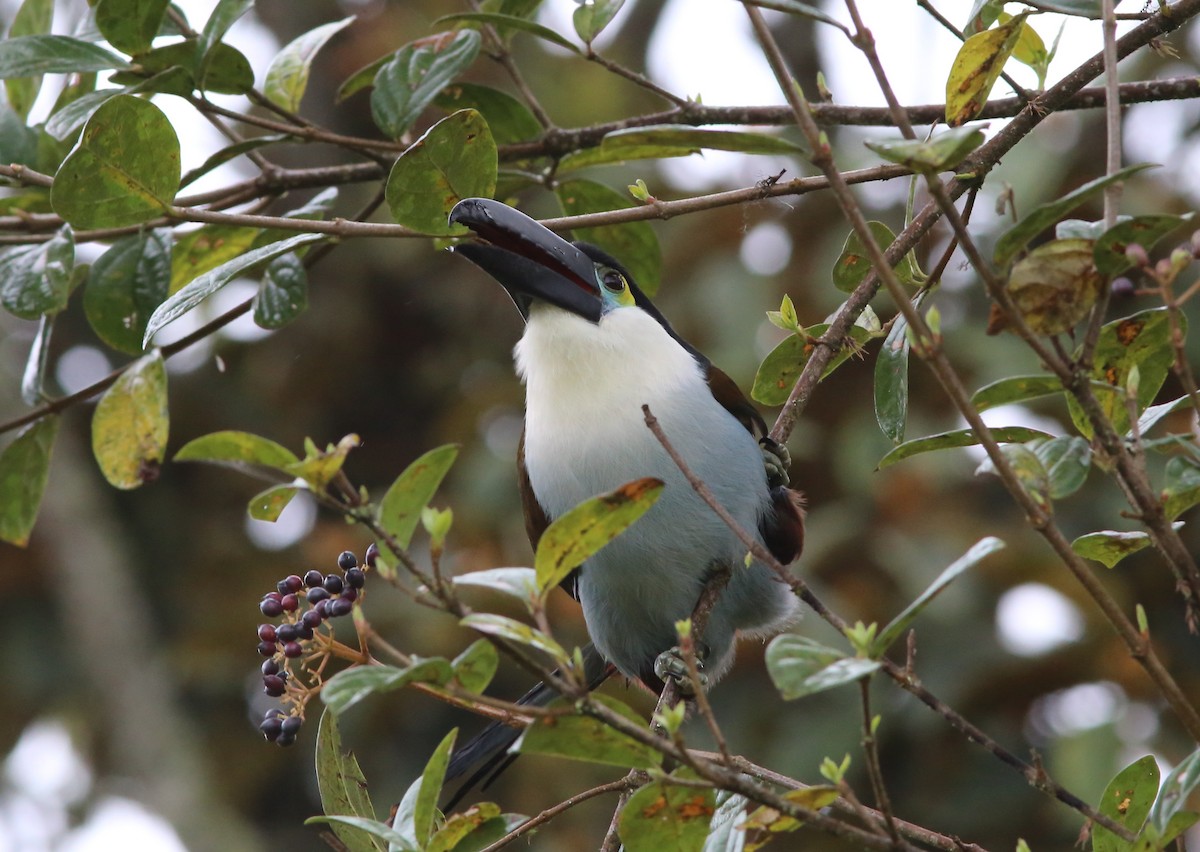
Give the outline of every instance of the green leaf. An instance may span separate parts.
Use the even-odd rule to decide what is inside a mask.
[[[30,406],[38,405],[47,398],[44,389],[44,382],[50,354],[50,346],[55,314],[41,316],[38,325],[38,330],[34,338],[22,377],[21,386],[21,400]]]
[[[507,35],[505,30],[514,30],[524,32],[578,54],[582,53],[578,47],[556,32],[533,21],[517,16],[492,12],[466,12],[446,15],[435,20],[431,26],[467,24],[493,25],[503,37]]]
[[[1192,407],[1192,399],[1188,396],[1183,396],[1169,402],[1147,408],[1138,421],[1138,434],[1143,436],[1158,423],[1161,419],[1169,414]],[[1132,433],[1127,433],[1125,437],[1132,437]]]
[[[852,35],[848,28],[836,19],[821,11],[811,4],[802,2],[798,0],[751,0],[752,4],[761,7],[799,16],[800,17],[825,23],[836,27],[848,36]]]
[[[194,308],[205,299],[250,268],[260,263],[271,260],[306,244],[325,239],[324,235],[311,233],[298,235],[262,248],[247,252],[201,275],[176,292],[158,307],[148,321],[143,343],[147,345],[155,333],[178,317]]]
[[[636,769],[650,769],[662,764],[662,753],[610,727],[594,717],[575,713],[535,718],[514,745],[512,751],[524,754],[540,754]],[[623,702],[605,695],[593,694],[590,698],[640,726],[645,725],[645,721]],[[548,708],[570,708],[572,704],[561,698],[549,703]]]
[[[1079,239],[1055,239],[1039,246],[1013,265],[1006,287],[1017,310],[1035,334],[1054,335],[1069,331],[1087,316],[1103,292],[1104,282],[1094,265],[1092,241]]]
[[[572,19],[576,33],[584,43],[590,45],[595,39],[612,20],[624,4],[624,0],[594,0],[594,2],[582,3],[574,11]]]
[[[377,820],[354,816],[332,815],[310,817],[304,821],[305,825],[325,824],[345,826],[359,831],[390,845],[389,847],[400,852],[418,852],[414,846],[402,835],[386,824]]]
[[[495,190],[498,166],[496,146],[487,123],[477,111],[465,108],[441,120],[398,157],[390,171],[385,190],[387,204],[396,222],[424,233],[445,236],[467,233],[465,226],[448,224],[449,212],[459,200],[470,197],[491,197]]]
[[[1102,16],[1102,0],[1039,0],[1038,7],[1046,11],[1058,12],[1064,14],[1099,20]]]
[[[276,522],[283,511],[300,490],[297,486],[279,485],[267,489],[257,494],[248,502],[247,513],[253,519],[272,523]]]
[[[177,237],[172,253],[172,269],[169,292],[173,294],[202,274],[238,257],[250,247],[262,233],[262,229],[225,225],[207,225]]]
[[[1200,748],[1183,759],[1171,770],[1163,781],[1159,794],[1150,811],[1148,824],[1155,829],[1160,837],[1165,839],[1170,833],[1174,823],[1177,828],[1176,818],[1181,814],[1189,799],[1200,786]]]
[[[1139,372],[1136,407],[1139,416],[1153,401],[1171,369],[1173,354],[1170,343],[1170,318],[1165,308],[1156,308],[1108,323],[1102,328],[1094,354],[1092,378],[1113,390],[1096,394],[1099,407],[1119,434],[1131,426],[1126,391],[1130,370],[1136,367]],[[1090,439],[1093,434],[1092,426],[1073,396],[1067,396],[1068,408],[1073,422],[1082,435]],[[1187,328],[1186,315],[1178,316],[1180,334],[1186,337]]]
[[[543,632],[521,622],[504,616],[482,613],[474,613],[460,620],[461,625],[487,635],[500,637],[538,650],[553,658],[557,664],[566,666],[571,664],[570,656],[560,644]]]
[[[150,49],[152,41],[159,32],[170,0],[98,0],[95,6],[96,25],[107,41],[117,49],[129,54],[142,53]]]
[[[946,83],[946,122],[952,127],[957,127],[972,119],[979,113],[990,94],[1016,44],[1028,12],[1024,12],[995,27],[973,35],[964,41],[955,58]]]
[[[313,492],[321,492],[341,470],[350,451],[360,445],[359,435],[351,434],[344,437],[336,444],[328,444],[323,452],[309,438],[305,440],[305,457],[299,461],[287,466],[286,471],[293,476],[304,480]]]
[[[588,228],[575,228],[575,239],[595,244],[620,260],[646,295],[652,297],[657,293],[661,278],[662,257],[657,238],[649,223],[638,221]],[[582,179],[575,179],[558,183],[555,192],[566,216],[574,216],[633,207],[624,195],[602,184]]]
[[[129,95],[117,95],[101,105],[88,120],[78,143],[59,169],[51,193],[51,201],[54,211],[77,228],[117,227],[137,224],[165,213],[179,185],[180,175],[179,142],[168,118],[149,101]]]
[[[877,357],[874,374],[874,405],[877,422],[883,432],[892,442],[897,444],[903,441],[907,419],[909,380],[908,366],[910,346],[907,335],[908,323],[901,314],[896,319],[883,344]]]
[[[765,405],[781,405],[786,402],[793,386],[811,356],[814,346],[810,341],[818,338],[828,330],[829,325],[823,323],[805,329],[803,336],[794,334],[786,338],[769,353],[758,368],[751,393],[753,399]],[[850,331],[850,342],[844,343],[840,352],[831,359],[822,374],[822,380],[853,355],[861,352],[864,344],[871,339],[872,334],[862,326],[854,325]]]
[[[376,520],[396,541],[399,547],[407,548],[420,521],[421,511],[426,507],[457,457],[459,445],[449,444],[428,451],[411,463],[394,481],[380,502]],[[395,557],[385,543],[380,542],[380,546],[394,564]]]
[[[93,330],[110,347],[127,354],[140,354],[146,324],[151,314],[168,295],[171,271],[171,233],[169,228],[143,231],[117,241],[91,265],[83,296],[84,312]]]
[[[444,737],[427,763],[420,778],[410,786],[398,806],[393,822],[394,829],[409,842],[413,848],[425,849],[433,832],[435,817],[437,813],[437,802],[444,780],[451,753],[457,734],[457,727]]]
[[[838,290],[848,293],[853,292],[873,267],[858,234],[852,231],[848,236],[833,271],[833,283]],[[906,254],[893,267],[900,282],[914,288],[920,287],[925,278],[911,252]],[[884,250],[895,241],[895,235],[885,223],[871,220],[868,224],[876,243]]]
[[[57,313],[65,308],[69,297],[74,268],[75,249],[73,232],[69,226],[65,226],[49,240],[43,243],[9,249],[0,255],[0,304],[15,316],[25,319],[36,319],[44,315]]]
[[[532,568],[502,567],[471,572],[453,577],[452,581],[455,587],[484,588],[510,596],[527,605],[537,594],[536,572]]]
[[[262,328],[271,329],[282,328],[301,314],[307,307],[307,273],[302,261],[294,253],[280,256],[271,261],[266,268],[253,304],[253,321]]]
[[[160,350],[155,350],[129,366],[99,400],[92,419],[92,449],[101,471],[109,483],[118,489],[133,489],[156,479],[165,455],[169,427],[166,371]]]
[[[55,110],[42,128],[56,139],[65,140],[72,136],[79,129],[101,104],[123,91],[119,89],[106,89],[87,93]],[[4,161],[16,161],[20,158],[11,155],[5,150]]]
[[[262,93],[270,100],[284,109],[294,113],[298,110],[307,87],[311,65],[316,55],[331,38],[354,21],[355,17],[351,16],[319,26],[296,38],[283,48],[271,62],[267,70]]]
[[[412,683],[429,683],[443,686],[452,678],[453,672],[448,661],[442,658],[423,659],[414,657],[412,665],[404,668],[380,665],[358,665],[339,672],[323,684],[321,691],[322,700],[333,713],[340,714],[372,694],[394,691]]]
[[[663,481],[652,478],[643,478],[625,484],[612,491],[585,501],[562,515],[547,527],[538,542],[535,560],[538,587],[544,595],[558,585],[576,568],[615,538],[644,514],[658,500],[663,488]]]
[[[446,33],[412,42],[399,49],[375,74],[371,102],[372,115],[377,125],[389,138],[398,139],[407,131],[443,88],[473,63],[479,52],[481,41],[480,34],[473,30],[462,30],[455,33]]]
[[[994,263],[1000,267],[1007,266],[1029,242],[1072,210],[1110,185],[1124,180],[1134,174],[1151,167],[1155,164],[1140,164],[1125,168],[1087,183],[1058,199],[1040,205],[1005,232],[998,240],[994,252]]]
[[[1056,376],[1043,374],[1015,376],[1002,379],[985,386],[974,393],[971,399],[972,406],[980,412],[1006,404],[1021,402],[1065,392],[1060,381]]]
[[[1000,447],[1001,454],[1005,457],[1016,478],[1029,496],[1042,507],[1048,511],[1052,511],[1049,475],[1041,460],[1030,448],[1036,441],[1004,445]],[[998,475],[992,460],[989,456],[983,460],[976,471],[976,476],[987,473]]]
[[[1099,562],[1112,569],[1124,558],[1150,546],[1152,542],[1150,537],[1147,533],[1139,531],[1122,532],[1110,530],[1103,530],[1079,536],[1071,544],[1072,550],[1081,557]],[[1174,526],[1182,526],[1181,522],[1176,522]]]
[[[19,164],[34,167],[37,162],[39,135],[33,128],[27,127],[23,119],[9,107],[0,104],[0,162],[8,164]]]
[[[253,7],[255,0],[218,0],[197,41],[195,49],[196,63],[195,79],[200,89],[209,89],[208,75],[223,38],[233,24]]]
[[[454,678],[463,689],[475,693],[482,693],[491,681],[497,669],[499,660],[498,653],[494,645],[489,640],[479,639],[474,642],[454,659],[451,664],[454,671]]]
[[[650,782],[636,791],[621,810],[617,831],[626,852],[693,852],[702,848],[709,832],[709,826],[716,809],[716,794],[712,788],[672,784],[669,778]],[[684,768],[677,772],[692,781],[695,775]]]
[[[224,164],[240,156],[262,147],[294,140],[289,134],[270,134],[245,140],[226,147],[211,155],[201,165],[186,172],[181,179],[180,184],[181,189]]]
[[[208,434],[188,442],[174,455],[173,462],[204,462],[231,468],[240,472],[260,477],[269,472],[282,474],[300,461],[296,455],[278,443],[250,433],[228,430]]]
[[[1185,456],[1175,456],[1168,461],[1165,472],[1162,496],[1164,500],[1164,511],[1168,519],[1174,519],[1188,509],[1200,502],[1200,466]]]
[[[783,634],[772,640],[766,651],[766,664],[773,682],[784,699],[791,700],[857,681],[879,669],[881,664],[874,660],[848,657],[839,651],[826,647],[808,638],[791,634]]]
[[[964,34],[970,36],[987,30],[998,18],[1002,14],[1005,0],[975,0],[973,7],[969,15],[967,24],[964,28]]]
[[[979,127],[968,128],[961,127],[950,129],[928,140],[910,140],[864,141],[865,146],[891,162],[897,163],[918,172],[936,172],[953,169],[985,141],[985,135]]]
[[[451,113],[463,109],[473,109],[479,112],[486,121],[497,145],[509,144],[536,138],[542,133],[542,127],[529,109],[518,99],[502,91],[473,83],[456,82],[443,89],[433,101],[436,106]]]
[[[366,780],[352,752],[343,752],[335,714],[327,708],[320,717],[316,744],[315,767],[322,808],[326,815],[340,815],[374,819],[376,814],[369,798]],[[333,831],[348,852],[385,852],[387,846],[377,842],[373,836],[346,824],[332,823]]]
[[[133,69],[113,75],[110,81],[123,85],[137,84],[138,90],[157,91],[186,97],[199,86],[197,82],[200,73],[197,39],[191,38],[156,48],[138,56],[138,64]],[[208,55],[203,88],[209,92],[223,94],[243,94],[254,86],[254,74],[248,59],[237,49],[225,43],[218,43]]]
[[[945,432],[905,442],[887,453],[879,462],[876,469],[881,469],[918,454],[943,449],[977,445],[979,441],[972,428]],[[1041,431],[1025,427],[999,427],[990,430],[995,440],[1001,443],[1018,443],[1040,438],[1054,437]]]
[[[1158,792],[1160,775],[1154,755],[1146,755],[1122,769],[1108,784],[1100,800],[1098,809],[1101,814],[1110,818],[1136,835],[1142,827]],[[1131,849],[1131,844],[1115,835],[1097,823],[1092,830],[1092,852],[1126,852]]]
[[[956,578],[988,556],[1006,547],[1004,542],[997,538],[989,536],[977,542],[961,557],[949,566],[910,604],[882,630],[872,644],[872,657],[879,658],[903,635],[922,610]]]
[[[27,77],[50,73],[67,74],[130,68],[125,59],[92,43],[68,36],[37,34],[10,38],[0,41],[0,79]]]
[[[10,40],[29,35],[43,35],[49,33],[52,25],[54,5],[53,0],[24,0],[13,17],[7,36]],[[40,90],[42,81],[41,75],[23,77],[5,77],[4,84],[8,105],[24,124]],[[10,163],[15,161],[6,157],[3,162]]]
[[[1096,241],[1094,249],[1094,260],[1099,273],[1110,278],[1131,268],[1135,264],[1124,254],[1128,245],[1136,243],[1148,251],[1161,239],[1176,229],[1196,218],[1194,212],[1182,216],[1162,215],[1150,215],[1134,217],[1118,223],[1104,232]]]
[[[719,150],[752,154],[803,154],[805,150],[802,146],[776,135],[745,131],[694,127],[690,125],[648,125],[613,131],[606,134],[601,143],[602,147],[612,150],[650,146]]]
[[[1047,474],[1050,499],[1057,500],[1065,498],[1076,492],[1086,480],[1091,464],[1091,450],[1087,442],[1076,436],[1065,436],[1031,442],[1028,446],[1038,458]]]
[[[47,481],[52,448],[58,431],[59,419],[56,415],[47,415],[24,428],[0,454],[0,540],[21,547],[26,546],[35,522]]]
[[[470,852],[483,849],[498,840],[526,819],[517,815],[502,816],[498,805],[488,802],[474,804],[464,812],[448,815],[442,827],[437,830],[426,847],[424,852]]]

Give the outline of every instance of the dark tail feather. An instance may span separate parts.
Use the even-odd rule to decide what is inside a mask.
[[[521,730],[498,722],[492,722],[479,734],[455,750],[446,772],[446,781],[454,780],[475,769],[448,801],[444,810],[449,813],[476,785],[485,790],[516,758],[517,754],[510,754],[509,750],[521,734]],[[590,690],[594,690],[616,671],[589,642],[582,650],[585,676]],[[559,695],[555,690],[540,682],[519,699],[518,705],[545,706]]]

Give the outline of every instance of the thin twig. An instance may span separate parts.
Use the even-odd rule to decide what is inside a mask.
[[[525,834],[543,825],[560,814],[590,799],[615,792],[628,792],[632,785],[630,776],[598,786],[572,796],[521,823],[509,833],[481,850],[481,852],[497,852]]]

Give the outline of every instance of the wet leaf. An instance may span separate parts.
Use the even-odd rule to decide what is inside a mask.
[[[532,568],[510,567],[503,567],[471,572],[453,577],[452,581],[456,587],[485,588],[510,596],[523,603],[527,604],[538,594],[536,573]]]
[[[356,20],[352,16],[319,26],[294,39],[280,51],[271,62],[267,70],[262,93],[270,100],[284,109],[294,113],[298,110],[307,87],[311,65],[316,55],[331,38]]]
[[[538,542],[535,563],[538,587],[544,595],[557,586],[576,568],[611,541],[644,514],[660,498],[663,482],[653,478],[644,478],[627,483],[608,493],[590,499],[566,512],[547,527]]]
[[[884,456],[877,466],[878,470],[915,455],[936,450],[951,448],[959,448],[978,444],[979,440],[972,429],[964,429],[945,432],[906,442],[896,447]],[[1039,438],[1048,438],[1053,437],[1041,431],[1024,427],[999,427],[990,430],[995,440],[1001,443],[1023,442]]]
[[[34,34],[0,40],[0,78],[4,79],[29,77],[51,73],[71,74],[129,68],[125,59],[92,43],[71,37],[59,35]]]
[[[143,231],[117,241],[91,265],[83,297],[84,312],[92,328],[105,343],[118,351],[130,354],[140,354],[146,324],[151,314],[168,295],[171,271],[171,234],[169,228]]]
[[[852,231],[848,236],[833,271],[833,283],[838,290],[848,293],[852,292],[863,280],[872,267],[871,262],[861,241],[856,233]],[[914,288],[920,287],[925,279],[911,252],[905,255],[893,268],[901,283]],[[885,223],[871,220],[868,224],[875,240],[885,251],[895,240],[895,235]]]
[[[443,89],[433,101],[436,106],[451,113],[464,109],[474,109],[483,116],[498,146],[533,139],[541,135],[542,127],[529,109],[518,99],[502,91],[474,83],[456,82]]]
[[[262,328],[271,329],[282,328],[303,313],[308,303],[307,290],[308,282],[307,273],[303,263],[295,253],[289,253],[276,258],[267,265],[253,304],[253,321]]]
[[[30,348],[30,354],[26,362],[21,381],[21,400],[30,406],[35,406],[46,400],[44,384],[50,353],[50,346],[54,321],[57,314],[43,315],[38,322],[38,329]]]
[[[47,481],[52,448],[58,431],[59,419],[53,414],[38,420],[23,429],[17,436],[0,454],[0,540],[21,547],[26,546],[35,522]]]
[[[454,78],[472,64],[479,53],[481,38],[478,32],[468,29],[452,33],[444,33],[409,43],[401,48],[380,66],[373,78],[374,86],[371,96],[371,111],[377,125],[389,138],[398,139],[413,125],[423,111]],[[340,93],[339,98],[347,97],[346,84]]]
[[[0,302],[6,310],[23,319],[36,319],[44,315],[57,313],[67,306],[74,271],[75,249],[73,232],[69,226],[65,226],[49,240],[43,243],[9,249],[0,254]]]
[[[118,489],[133,489],[156,479],[165,455],[169,427],[166,372],[161,352],[155,350],[129,366],[99,400],[92,419],[92,449],[101,471],[109,483]]]
[[[527,728],[513,747],[513,751],[525,754],[542,754],[628,768],[647,769],[659,766],[663,762],[661,753],[619,732],[593,717],[576,713],[536,718]],[[640,726],[645,726],[645,721],[623,702],[605,695],[593,695],[592,699]],[[572,704],[562,699],[557,699],[548,706],[552,708],[570,708]]]
[[[876,420],[882,431],[893,443],[903,442],[907,418],[909,381],[908,367],[910,347],[907,334],[908,324],[903,316],[898,316],[884,342],[877,357],[874,374],[874,397]]]
[[[261,233],[262,229],[223,225],[206,225],[196,230],[177,236],[172,252],[172,263],[170,293],[174,294],[197,277],[243,254],[256,240]]]
[[[662,255],[656,235],[648,223],[637,221],[597,227],[574,229],[575,238],[598,246],[620,260],[646,295],[652,297],[657,293],[661,279]],[[555,191],[565,215],[574,216],[633,207],[626,196],[602,184],[582,178],[559,182]]]
[[[1122,532],[1110,530],[1103,530],[1080,536],[1070,543],[1073,551],[1082,557],[1100,562],[1110,569],[1116,566],[1121,560],[1150,546],[1153,542],[1147,533],[1140,531],[1130,531]],[[1175,523],[1176,528],[1183,525],[1179,522]]]
[[[1014,17],[1007,22],[969,37],[961,46],[954,60],[946,85],[946,121],[952,128],[961,125],[975,117],[986,102],[1018,40],[1025,19],[1029,13],[1025,12]]]
[[[118,95],[104,102],[86,122],[78,143],[59,169],[51,193],[51,203],[55,211],[74,226],[82,228],[120,227],[137,224],[166,213],[178,187],[180,178],[179,142],[169,119],[149,101],[129,95]]]
[[[533,648],[552,657],[557,664],[566,666],[571,664],[570,657],[562,646],[546,634],[517,620],[495,614],[475,613],[460,620],[462,626],[475,630],[486,635],[495,636]]]
[[[496,146],[487,123],[477,111],[465,108],[443,119],[433,126],[395,161],[387,180],[386,200],[395,222],[425,233],[446,236],[466,233],[465,226],[448,224],[450,210],[461,200],[470,197],[491,197],[495,191],[498,166]]]
[[[1200,786],[1200,749],[1192,752],[1174,767],[1163,780],[1159,794],[1152,807],[1149,816],[1149,824],[1164,841],[1171,835],[1173,829],[1178,833],[1181,815],[1185,817],[1183,822],[1188,823],[1195,822],[1194,815],[1184,811],[1189,799]]]

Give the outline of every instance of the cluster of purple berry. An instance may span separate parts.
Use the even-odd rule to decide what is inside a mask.
[[[327,620],[350,614],[365,585],[366,574],[351,551],[345,551],[338,556],[337,564],[342,573],[325,575],[314,569],[301,576],[293,574],[278,582],[276,590],[265,595],[259,605],[260,613],[269,618],[283,618],[280,624],[264,623],[258,626],[258,653],[267,659],[261,665],[264,692],[269,696],[287,700],[288,684],[294,673],[289,671],[290,665],[304,654],[304,642],[313,638],[317,629]],[[277,707],[268,710],[259,728],[266,739],[280,746],[288,746],[294,742],[302,722],[299,712],[304,702],[296,700],[297,711],[289,716]],[[377,551],[372,543],[365,560],[370,566]],[[307,603],[307,609],[302,609],[302,600]]]

